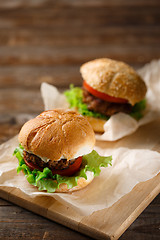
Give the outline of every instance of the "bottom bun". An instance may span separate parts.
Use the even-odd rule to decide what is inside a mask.
[[[71,192],[79,190],[85,187],[90,183],[91,183],[94,178],[94,176],[93,172],[87,171],[86,173],[87,177],[87,181],[86,179],[81,177],[81,178],[78,179],[78,185],[72,188],[68,189],[67,184],[65,183],[60,184],[59,188],[55,190],[57,191],[54,192],[60,193]]]
[[[95,132],[100,133],[104,133],[104,125],[106,122],[106,120],[98,118],[87,116],[82,115],[84,116],[82,117],[85,117],[88,121],[92,127],[94,131]],[[78,113],[79,113],[77,109],[75,108],[72,109],[77,112]]]
[[[104,133],[104,125],[106,122],[106,120],[101,119],[93,117],[86,117],[84,118],[88,118],[87,119],[91,125],[94,131],[95,132],[100,133]]]
[[[58,187],[55,191],[56,193],[60,193],[71,192],[79,190],[85,187],[89,184],[91,183],[94,178],[94,173],[90,171],[87,171],[86,173],[87,177],[87,181],[85,178],[81,177],[78,179],[78,183],[77,186],[68,189],[68,187],[66,183],[64,183],[60,184],[59,189]],[[24,172],[23,173],[24,175]]]

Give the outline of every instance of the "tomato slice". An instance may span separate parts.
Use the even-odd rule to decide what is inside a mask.
[[[58,174],[64,176],[70,176],[72,175],[79,170],[80,167],[82,162],[82,157],[78,157],[73,164],[68,167],[68,168],[60,170],[61,169],[53,169],[52,171],[53,175],[56,174]],[[43,171],[43,168],[39,167],[39,166],[27,161],[28,160],[24,159],[25,162],[28,167],[33,171],[35,169],[39,169],[37,170]]]
[[[120,98],[113,97],[101,92],[97,91],[97,90],[92,88],[91,86],[86,83],[86,81],[83,81],[83,87],[89,92],[96,97],[100,98],[101,99],[109,102],[122,103],[127,103],[128,101],[128,100]]]
[[[81,165],[82,161],[82,157],[78,157],[72,165],[69,165],[69,167],[65,169],[59,170],[56,169],[52,170],[53,175],[54,174],[58,174],[64,176],[70,176],[77,172],[79,169]]]
[[[25,163],[30,169],[30,170],[34,171],[32,170],[36,169],[40,171],[43,171],[43,168],[39,167],[38,165],[34,164],[31,162],[29,162],[25,159],[24,158]]]

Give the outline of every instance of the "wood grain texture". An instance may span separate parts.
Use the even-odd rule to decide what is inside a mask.
[[[25,240],[30,239],[43,239],[43,236],[47,236],[44,239],[53,239],[54,236],[59,239],[65,240],[70,239],[85,239],[87,240],[92,239],[86,236],[81,235],[63,226],[32,213],[9,202],[4,200],[0,199],[0,230],[1,236],[4,240],[13,239],[19,240],[20,238]],[[160,198],[158,197],[153,200],[153,201],[144,211],[130,227],[122,236],[120,239],[123,240],[133,239],[158,240],[159,238],[159,231],[160,223],[159,225],[160,217]],[[28,231],[29,228],[32,231]]]
[[[90,238],[72,230],[68,229],[67,229],[63,226],[48,220],[35,214],[33,214],[17,206],[13,205],[12,205],[8,202],[1,199],[0,200],[0,238],[5,240],[16,239],[16,240],[21,239],[54,239],[54,235],[57,240],[64,240],[68,239],[75,240],[73,239],[81,240],[79,239],[85,240],[89,240]],[[7,222],[8,224],[5,223]]]
[[[57,222],[62,224],[74,230],[78,231],[98,240],[103,239],[118,239],[121,235],[135,219],[146,207],[156,196],[160,191],[160,174],[148,181],[137,185],[135,187],[132,191],[123,197],[111,207],[94,213],[87,217],[83,217],[77,214],[74,210],[59,203],[55,200],[51,198],[47,197],[41,197],[31,198],[24,194],[19,189],[13,188],[0,187],[0,196],[5,199],[10,201],[18,205],[36,213]]]
[[[45,81],[56,86],[62,90],[68,87],[70,83],[80,86],[82,81],[79,71],[80,65],[86,61],[100,57],[109,57],[124,61],[136,68],[140,67],[146,63],[160,56],[160,0],[136,0],[132,1],[124,0],[116,0],[112,1],[102,0],[35,0],[30,0],[26,1],[20,0],[0,0],[0,143],[4,142],[16,134],[24,122],[38,114],[43,110],[43,105],[39,91],[41,82]],[[19,207],[13,205],[8,202],[0,200],[0,238],[8,240],[19,239],[62,239],[66,240],[71,239],[91,239],[53,222],[33,214]],[[120,239],[126,240],[130,239],[145,240],[159,239],[160,217],[160,197],[157,197],[128,229]],[[158,149],[158,145],[154,147]]]
[[[133,1],[123,0],[110,1],[102,0],[95,0],[91,1],[81,0],[73,1],[75,0],[59,0],[61,1],[53,0],[38,0],[36,1],[30,0],[26,2],[25,2],[22,0],[13,0],[15,1],[9,0],[5,0],[7,1],[0,0],[0,4],[2,9],[9,8],[9,9],[16,8],[25,8],[29,7],[33,8],[35,7],[42,8],[50,6],[63,7],[70,6],[68,7],[75,6],[83,6],[88,7],[93,6],[97,7],[98,6],[122,6],[157,6],[159,5],[159,1],[157,0],[134,0],[134,3]]]
[[[110,44],[97,46],[93,46],[87,47],[89,46],[53,47],[36,47],[32,46],[28,47],[29,46],[17,47],[1,47],[0,50],[2,55],[2,59],[0,60],[0,64],[6,66],[8,65],[19,66],[29,65],[30,64],[34,66],[56,66],[60,64],[63,65],[71,65],[71,64],[79,66],[84,62],[97,58],[106,57],[124,61],[129,63],[133,65],[136,62],[140,64],[149,62],[151,60],[153,55],[157,58],[159,57],[160,49],[159,45],[153,43],[153,46],[146,46],[142,44],[128,44],[126,48],[125,43],[121,44],[115,44]],[[130,52],[131,54],[130,56],[126,53]],[[77,75],[80,73],[77,71]],[[72,54],[74,51],[74,55]]]
[[[85,217],[81,216],[72,209],[59,203],[55,200],[49,197],[41,197],[31,198],[20,191],[19,189],[2,187],[0,189],[0,196],[5,199],[47,218],[62,224],[68,227],[85,234],[93,238],[98,239],[118,239],[122,234],[129,226],[139,215],[157,195],[160,191],[160,174],[151,179],[145,182],[140,183],[134,187],[134,189],[123,197],[112,206],[109,208],[96,212],[89,216]],[[158,138],[154,139],[156,128],[159,129],[159,121],[157,121],[149,124],[145,126],[141,127],[133,137],[133,142],[136,141],[136,135],[139,136],[137,140],[143,142],[143,138],[146,138],[146,144],[151,147],[155,151],[160,152],[160,142]],[[158,229],[160,218],[160,214],[156,221],[156,225],[153,225],[156,229],[155,237],[157,238],[158,234]],[[99,142],[99,146],[103,147],[108,146],[106,142]],[[144,145],[141,145],[142,150]]]

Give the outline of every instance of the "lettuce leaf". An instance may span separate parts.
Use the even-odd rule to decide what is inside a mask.
[[[88,110],[87,105],[82,101],[83,97],[82,89],[78,87],[74,87],[74,86],[72,83],[70,86],[70,90],[65,91],[64,94],[66,96],[67,100],[70,105],[70,108],[76,108],[80,114],[85,115],[83,116],[88,116],[93,117],[100,118],[108,120],[110,118],[100,113],[98,113]]]
[[[82,89],[79,87],[74,87],[74,86],[73,84],[70,85],[70,89],[64,92],[65,97],[66,95],[67,100],[70,105],[70,108],[76,108],[81,115],[99,118],[107,120],[109,119],[109,115],[108,117],[102,114],[98,113],[88,110],[87,106],[84,102],[83,104],[83,96]],[[144,99],[138,103],[136,103],[133,107],[131,112],[130,115],[131,116],[137,120],[141,119],[143,116],[143,111],[146,107],[146,100]]]
[[[137,103],[133,106],[132,111],[130,114],[131,116],[137,120],[141,119],[143,116],[143,111],[145,110],[146,106],[146,99],[143,99],[143,100]]]
[[[92,152],[88,154],[83,156],[83,160],[85,164],[85,169],[88,171],[92,171],[94,174],[94,176],[99,176],[99,175],[101,171],[100,167],[108,167],[108,163],[109,164],[111,165],[112,161],[112,158],[111,157],[107,157],[101,156],[94,150]]]
[[[94,173],[94,177],[99,175],[101,171],[100,167],[108,167],[108,165],[112,165],[112,158],[111,156],[107,157],[103,157],[98,154],[95,150],[88,154],[83,156],[82,160],[82,164],[80,170],[74,175],[69,177],[67,176],[62,176],[58,174],[53,175],[51,170],[48,167],[44,168],[42,172],[36,169],[35,168],[32,172],[29,168],[25,163],[23,156],[23,148],[20,144],[15,150],[13,154],[14,155],[16,156],[19,162],[19,166],[17,168],[17,172],[18,174],[22,170],[26,177],[28,182],[33,185],[38,187],[39,190],[45,190],[50,193],[55,192],[56,189],[59,188],[60,184],[65,183],[66,183],[69,189],[74,187],[77,186],[77,182],[80,177],[85,177],[83,178],[87,179],[86,171],[90,171]]]

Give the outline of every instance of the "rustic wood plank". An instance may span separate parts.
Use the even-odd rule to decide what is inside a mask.
[[[159,9],[157,6],[141,7],[134,6],[126,8],[120,6],[117,8],[109,7],[105,8],[105,7],[96,8],[96,12],[94,7],[90,7],[89,12],[89,19],[88,16],[88,9],[84,7],[76,8],[57,8],[29,9],[25,9],[20,11],[17,9],[8,12],[7,10],[0,10],[0,17],[1,23],[0,27],[4,28],[16,28],[22,27],[26,28],[27,27],[32,26],[32,28],[38,28],[42,29],[46,28],[48,29],[55,25],[61,28],[76,26],[81,29],[89,26],[93,28],[100,26],[127,26],[127,25],[131,26],[135,25],[140,26],[146,25],[154,26],[159,25]]]
[[[7,240],[9,239],[13,239],[13,235],[15,240],[22,239],[53,239],[55,235],[57,240],[58,239],[63,239],[61,240],[71,239],[71,240],[75,239],[79,240],[80,239],[89,240],[90,238],[69,229],[65,229],[64,227],[39,216],[35,214],[34,215],[30,212],[13,205],[12,206],[9,202],[5,202],[5,203],[2,207],[0,204],[0,237]],[[48,204],[48,199],[44,199],[45,203]],[[3,199],[1,201],[4,203]]]
[[[44,68],[45,65],[49,68],[50,65],[69,65],[73,64],[73,66],[77,64],[81,65],[83,63],[92,59],[103,57],[107,57],[119,60],[120,59],[131,64],[137,62],[137,64],[143,64],[148,62],[152,60],[153,56],[155,58],[159,58],[160,50],[160,46],[156,45],[143,45],[128,44],[127,46],[124,44],[112,44],[102,45],[103,44],[95,46],[89,46],[91,47],[86,46],[72,47],[73,46],[65,47],[54,47],[38,46],[34,47],[30,46],[18,47],[0,47],[1,56],[0,59],[0,64],[3,65],[16,65],[14,66],[29,65],[42,66],[42,70],[38,68],[38,72],[43,70],[47,72],[47,69]],[[13,71],[21,71],[17,68]]]
[[[89,1],[83,0],[59,0],[61,1],[53,0],[41,0],[33,1],[35,0],[25,1],[25,2],[22,0],[4,0],[6,1],[0,0],[0,4],[2,9],[7,8],[25,8],[29,7],[36,8],[42,8],[52,6],[61,7],[71,6],[76,7],[83,6],[87,7],[96,6],[94,7],[103,6],[101,5],[106,6],[136,6],[134,5],[141,6],[148,6],[159,5],[159,0],[136,0],[132,1],[124,0],[116,0],[112,1],[100,0]]]
[[[155,178],[143,183],[141,183],[135,186],[135,187],[130,193],[126,195],[113,205],[112,207],[93,214],[89,217],[85,217],[81,222],[83,231],[86,232],[86,230],[92,232],[93,229],[97,230],[98,228],[103,233],[107,232],[111,239],[118,239],[121,235],[127,228],[135,219],[155,197],[159,194],[160,190],[160,173],[159,175],[155,177]],[[104,220],[105,218],[105,220],[102,225],[102,221],[97,221],[100,217]],[[87,229],[87,226],[91,226],[91,229]]]
[[[154,240],[158,240],[160,235],[160,229],[159,231],[160,223],[160,195],[158,195],[152,202],[144,211],[134,222],[128,230],[121,236],[119,240],[137,239],[142,240],[140,239],[150,240],[150,239]],[[151,216],[153,216],[153,219],[151,219]]]
[[[46,230],[46,236],[49,239],[53,239],[55,235],[57,237],[55,238],[68,240],[68,238],[72,239],[73,236],[78,240],[79,234],[75,236],[75,232],[71,231],[70,229],[66,229],[62,226],[50,221],[46,219],[31,213],[26,210],[14,205],[7,201],[0,199],[0,203],[4,204],[3,208],[0,215],[0,230],[2,239],[8,239],[12,240],[14,239],[19,240],[19,236],[23,231],[23,236],[21,236],[21,239],[27,239],[28,236],[31,240],[37,233],[36,229],[43,229],[43,225]],[[153,201],[136,220],[124,234],[119,238],[122,240],[134,239],[139,240],[146,239],[159,240],[159,226],[160,218],[159,220],[160,212],[160,196],[154,199]],[[32,224],[36,227],[32,229],[32,233],[28,233],[27,229],[28,230]],[[91,239],[88,237],[84,237],[84,239]],[[82,234],[80,240],[83,237]],[[9,208],[7,207],[4,206],[9,206]],[[12,224],[12,227],[9,225]],[[32,222],[33,219],[33,224]],[[11,238],[6,238],[9,237]],[[40,235],[39,238],[40,240]]]
[[[121,26],[108,26],[107,28],[103,26],[98,27],[92,32],[90,27],[84,27],[83,31],[73,25],[72,28],[61,29],[56,26],[52,26],[52,30],[48,29],[34,29],[31,27],[25,28],[20,28],[15,31],[15,29],[11,29],[1,28],[0,43],[2,47],[1,49],[3,53],[5,46],[29,46],[27,45],[36,46],[58,46],[56,47],[65,46],[78,46],[76,47],[83,46],[97,46],[101,44],[105,45],[110,44],[122,44],[124,47],[124,44],[128,44],[133,46],[142,44],[149,45],[159,44],[160,40],[160,35],[159,26],[154,26],[151,28],[148,26],[133,26],[132,27],[128,26],[123,27]]]
[[[52,6],[61,7],[71,6],[76,7],[83,6],[87,7],[96,6],[94,7],[103,6],[101,5],[106,6],[136,6],[134,5],[141,6],[148,6],[159,5],[159,0],[136,0],[132,1],[124,0],[116,0],[112,1],[100,0],[89,1],[83,0],[59,0],[61,1],[53,0],[39,0],[33,1],[35,0],[25,1],[25,2],[22,0],[4,0],[6,1],[0,0],[0,4],[2,9],[7,8],[25,8],[29,7],[34,8],[42,8]]]
[[[29,119],[42,111],[43,106],[39,91],[39,88],[42,81],[46,81],[60,88],[67,88],[70,82],[80,86],[82,81],[79,71],[79,66],[84,62],[99,57],[105,56],[117,59],[122,60],[138,68],[154,58],[159,58],[160,54],[160,49],[159,45],[160,39],[160,0],[136,0],[132,1],[124,0],[116,0],[112,1],[100,0],[86,1],[88,0],[62,0],[58,1],[52,0],[30,0],[26,1],[20,0],[0,0],[0,104],[0,144],[17,134],[22,124]],[[53,238],[65,240],[70,239],[89,239],[89,237],[85,237],[48,220],[44,219],[17,207],[5,206],[4,201],[0,202],[0,235],[4,240],[23,239],[53,239]],[[158,197],[158,203],[154,206],[152,203],[145,211],[120,238],[124,240],[133,239],[141,240],[146,239],[159,240],[160,219],[159,206],[160,197]],[[60,220],[61,216],[53,214],[49,214],[52,219],[54,217]],[[158,143],[154,150],[159,149]]]
[[[0,208],[4,206],[12,206],[12,203],[9,202],[4,200],[5,199],[0,198]]]
[[[4,114],[9,113],[15,113],[13,114],[20,113],[29,113],[33,114],[34,113],[41,112],[43,109],[43,105],[39,90],[35,90],[19,89],[1,89],[0,92],[0,101],[1,103],[0,108],[0,112]]]
[[[0,124],[0,144],[1,144],[6,141],[13,137],[13,136],[18,134],[22,125],[18,125],[17,127],[17,125],[13,125],[5,123],[6,124]]]
[[[160,174],[149,181],[142,183],[138,184],[130,193],[126,195],[117,202],[111,207],[94,213],[91,216],[85,217],[80,216],[75,213],[73,215],[73,210],[58,203],[52,198],[47,198],[47,201],[45,201],[40,197],[39,199],[35,198],[30,198],[28,197],[18,189],[14,189],[2,188],[0,192],[3,197],[14,203],[41,215],[50,219],[56,221],[82,233],[84,233],[96,239],[117,239],[144,209],[154,198],[160,191]],[[136,195],[136,201],[134,200]],[[98,220],[101,219],[101,221]]]
[[[32,88],[31,92],[29,94],[29,99],[33,93],[32,90],[35,89],[36,91],[40,91],[40,86],[42,82],[47,82],[56,86],[59,88],[68,88],[71,83],[75,84],[80,86],[82,84],[82,80],[81,76],[79,72],[79,66],[60,66],[52,67],[54,66],[47,67],[49,66],[43,67],[23,66],[21,67],[0,67],[0,93],[1,91],[0,99],[2,99],[3,103],[8,97],[8,102],[10,97],[9,93],[11,93],[11,97],[14,93],[14,97],[20,97],[19,100],[21,97],[21,93],[22,93],[21,89],[22,87],[24,92],[26,88],[26,93],[29,92],[29,89]],[[8,85],[9,88],[14,88],[19,87],[19,90],[18,88],[14,90],[10,89],[3,90],[4,87],[5,89]],[[39,94],[38,99],[40,99],[40,95]],[[30,98],[29,101],[31,100]]]

